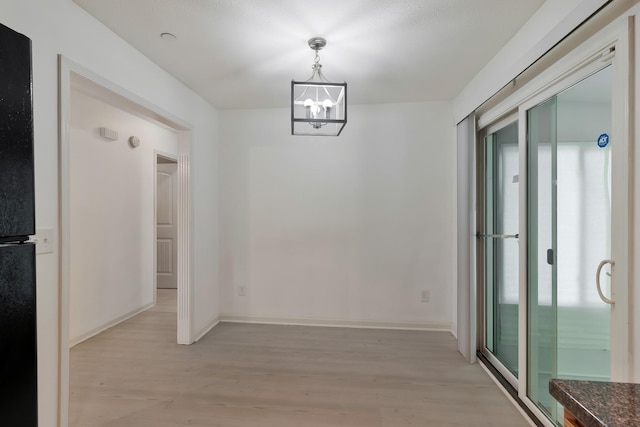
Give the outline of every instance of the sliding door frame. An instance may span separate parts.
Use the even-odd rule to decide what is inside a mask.
[[[486,255],[484,239],[476,238],[476,255],[478,296],[477,309],[479,314],[478,329],[478,349],[500,373],[514,388],[518,389],[518,378],[487,348],[486,336],[487,332],[486,311],[486,300],[487,296],[486,289],[486,272],[484,259]],[[476,141],[477,162],[476,167],[476,204],[477,208],[476,223],[476,230],[486,234],[485,226],[486,200],[486,156],[487,152],[486,137],[517,121],[518,117],[517,110],[512,113],[479,131]],[[517,369],[520,373],[520,365]]]

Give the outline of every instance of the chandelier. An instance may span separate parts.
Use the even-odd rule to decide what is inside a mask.
[[[309,47],[315,51],[315,55],[311,77],[305,81],[291,81],[291,135],[339,136],[347,121],[346,99],[347,95],[347,83],[331,83],[323,75],[318,52],[326,46],[326,39],[319,37],[313,37],[308,42]]]

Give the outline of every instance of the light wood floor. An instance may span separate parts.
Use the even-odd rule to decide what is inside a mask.
[[[472,426],[513,427],[529,425],[478,365],[468,365],[457,352],[454,338],[449,333],[263,325],[223,323],[217,326],[199,342],[191,346],[176,346],[175,291],[161,291],[157,306],[73,348],[71,352],[71,370],[70,427],[149,427],[184,426],[239,427],[318,427],[341,426],[392,427],[415,426]]]

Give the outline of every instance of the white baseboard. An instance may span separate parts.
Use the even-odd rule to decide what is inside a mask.
[[[139,314],[155,306],[156,304],[154,301],[125,314],[120,316],[77,337],[69,337],[69,348],[73,348],[74,346],[83,342],[102,332]]]
[[[394,322],[372,321],[362,321],[327,319],[303,318],[284,318],[234,315],[222,313],[219,318],[219,322],[268,324],[283,325],[309,326],[330,327],[338,327],[372,329],[410,330],[429,331],[444,331],[453,334],[452,322]]]
[[[220,319],[221,318],[217,317],[206,323],[204,327],[200,328],[200,329],[195,335],[193,342],[194,343],[198,341],[203,337],[216,326],[220,323]]]

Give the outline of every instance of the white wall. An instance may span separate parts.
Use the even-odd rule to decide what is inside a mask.
[[[505,46],[487,64],[466,86],[453,101],[453,114],[454,124],[458,123],[523,71],[560,41],[576,27],[600,8],[608,0],[546,0],[538,10]]]
[[[58,82],[57,55],[61,54],[153,104],[193,125],[192,170],[194,178],[193,193],[195,240],[194,244],[195,294],[195,329],[201,329],[218,316],[217,288],[217,172],[216,168],[217,132],[217,113],[215,109],[83,11],[69,0],[0,0],[0,22],[30,37],[33,42],[36,190],[36,223],[38,228],[53,228],[58,236],[58,108]],[[53,253],[37,256],[39,405],[40,427],[56,426],[58,393],[58,330],[59,250]]]
[[[154,196],[155,150],[168,154],[178,155],[178,137],[176,132],[135,116],[113,106],[74,90],[71,94],[70,153],[70,243],[69,335],[71,344],[95,334],[119,319],[154,303],[154,245],[155,211]],[[118,131],[119,139],[115,141],[106,140],[99,135],[100,126]],[[135,149],[130,147],[127,140],[131,136],[137,136],[142,143]]]
[[[452,311],[454,213],[452,209],[455,194],[452,168],[454,151],[450,130],[451,107],[448,102],[428,103],[349,106],[349,121],[340,138],[290,136],[289,109],[220,111],[221,203],[221,288],[222,318],[231,316],[246,320],[258,318],[276,321],[334,323],[364,322],[452,328]],[[421,290],[430,290],[431,302],[421,303]],[[240,287],[246,288],[246,296],[239,296]]]

